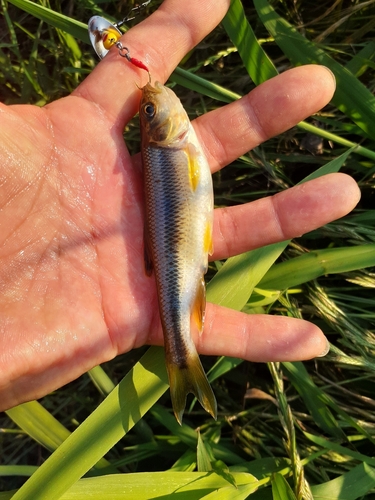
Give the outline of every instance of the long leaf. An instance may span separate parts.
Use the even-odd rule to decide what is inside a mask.
[[[363,463],[354,468],[348,472],[328,482],[318,485],[312,486],[311,489],[315,500],[356,500],[362,498],[371,490],[375,487],[375,469],[368,466],[367,464]]]
[[[269,290],[282,290],[302,284],[324,275],[336,273],[341,273],[369,267],[375,266],[375,244],[368,244],[348,247],[334,248],[313,251],[273,266],[259,283],[258,288]]]
[[[71,434],[69,430],[65,428],[62,424],[37,401],[32,401],[17,406],[6,411],[6,414],[22,429],[33,439],[50,451],[56,450]],[[110,467],[112,472],[117,472],[106,459],[102,458],[94,465],[98,469]]]
[[[240,0],[232,0],[230,7],[222,23],[227,33],[238,50],[245,67],[255,84],[257,85],[277,75],[278,73],[272,62],[262,48],[257,39],[250,25],[247,20]]]
[[[247,484],[245,485],[241,485],[235,488],[228,486],[212,492],[202,498],[201,496],[202,500],[244,500],[250,497],[248,496],[258,489],[258,484]]]
[[[276,472],[273,477],[272,484],[272,488],[273,500],[297,500],[290,486],[282,475]]]
[[[305,432],[304,431],[304,435],[311,441],[315,444],[322,447],[327,449],[333,451],[339,455],[352,457],[354,459],[368,464],[369,465],[375,466],[375,458],[367,456],[363,454],[328,440],[320,436],[318,436]]]
[[[97,500],[109,499],[114,500],[148,500],[152,498],[171,498],[175,497],[187,500],[196,500],[209,493],[219,491],[223,488],[236,494],[236,487],[228,486],[228,482],[219,475],[213,472],[188,472],[168,471],[164,472],[119,474],[99,477],[82,479],[72,486],[66,493],[61,496],[61,500],[80,500],[84,499]],[[236,471],[233,475],[238,486],[248,488],[250,492],[257,488],[259,482],[250,474]],[[13,498],[8,492],[0,495],[0,500]],[[40,497],[29,496],[27,500],[35,500]],[[45,496],[46,500],[55,497]],[[237,498],[228,496],[227,498]],[[238,498],[247,498],[243,496]]]
[[[352,73],[353,75],[357,77],[362,75],[372,63],[375,56],[375,42],[371,40],[357,53],[354,56],[346,65],[346,69]]]
[[[6,414],[22,429],[37,442],[52,452],[59,447],[69,436],[70,432],[51,414],[39,403],[35,401],[31,401],[20,405],[6,411]]]
[[[189,89],[222,102],[229,103],[238,99],[242,96],[205,79],[181,68],[177,67],[170,77],[170,80]]]

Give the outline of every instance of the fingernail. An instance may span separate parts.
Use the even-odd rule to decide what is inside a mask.
[[[331,69],[326,66],[323,66],[330,74],[333,80],[335,87],[336,90],[336,79],[335,75]]]
[[[326,338],[326,346],[323,352],[319,355],[316,357],[323,357],[327,355],[330,349],[330,344]]]

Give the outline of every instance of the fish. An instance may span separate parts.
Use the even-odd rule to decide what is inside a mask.
[[[153,86],[150,81],[143,87],[139,110],[145,203],[144,249],[145,272],[149,276],[155,274],[160,316],[163,331],[166,363],[173,409],[177,421],[181,424],[188,394],[193,393],[207,412],[217,419],[217,405],[215,396],[203,368],[191,334],[194,330],[201,334],[203,330],[206,300],[204,276],[208,267],[208,255],[213,253],[212,235],[213,225],[213,186],[209,165],[186,112],[176,94],[169,88],[156,81]]]

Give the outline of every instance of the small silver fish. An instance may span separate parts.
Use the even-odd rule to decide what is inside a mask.
[[[148,83],[142,90],[140,114],[144,184],[146,204],[145,245],[145,268],[148,275],[155,272],[160,314],[163,329],[167,367],[173,408],[177,421],[181,424],[188,392],[193,392],[206,411],[216,418],[217,406],[215,397],[202,366],[191,335],[191,329],[202,332],[205,312],[205,285],[204,278],[208,265],[208,254],[212,254],[213,198],[212,180],[209,166],[189,119],[180,101],[171,89],[155,81],[155,87]]]

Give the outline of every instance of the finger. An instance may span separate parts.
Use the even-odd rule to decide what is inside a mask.
[[[200,354],[215,355],[223,355],[245,359],[258,362],[281,361],[297,361],[325,355],[328,349],[328,343],[322,331],[312,323],[302,320],[280,316],[262,315],[249,315],[216,305],[208,304],[206,315],[204,333],[199,337],[194,339]]]
[[[315,325],[307,321],[294,318],[261,314],[247,314],[213,304],[208,302],[206,310],[203,334],[194,336],[194,342],[200,354],[236,357],[258,362],[283,361],[294,361],[310,359],[314,357],[324,356],[328,351],[328,342],[321,330]],[[154,345],[163,345],[163,336],[160,321],[157,326],[152,329],[152,333],[148,337],[146,343]]]
[[[121,38],[121,43],[130,49],[131,56],[144,62],[148,67],[154,80],[165,82],[171,73],[185,55],[218,25],[229,7],[230,0],[190,0],[183,2],[179,0],[165,0],[158,10],[141,23],[130,30]],[[134,67],[118,54],[118,50],[114,46],[96,68],[73,93],[88,99],[102,107],[105,111],[122,124],[135,114],[139,99],[134,99],[139,92],[135,83],[143,85],[148,81],[147,73]],[[129,96],[134,98],[129,101]]]
[[[247,95],[233,103],[204,115],[194,121],[194,127],[213,171],[220,169],[251,149],[268,139],[292,127],[302,120],[324,107],[332,98],[335,88],[335,82],[333,74],[325,66],[308,65],[292,69],[269,80],[260,85]]]
[[[218,260],[262,246],[300,236],[348,213],[353,209],[360,199],[360,192],[355,180],[345,174],[337,173],[327,175],[291,188],[270,197],[264,198],[248,204],[232,207],[216,209],[215,213],[213,234],[214,242],[214,253],[211,260]]]

